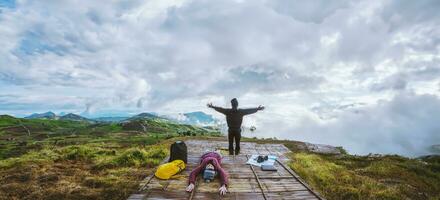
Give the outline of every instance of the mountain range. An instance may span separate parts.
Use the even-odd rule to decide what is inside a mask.
[[[150,113],[146,112],[147,113],[141,113],[128,118],[122,121],[132,121],[142,119],[163,119],[168,120],[168,118],[157,115],[159,114],[154,113]]]
[[[71,113],[64,115],[59,117],[59,120],[64,120],[79,121],[90,121],[88,122],[95,121],[84,117],[83,116]]]
[[[57,119],[58,116],[54,113],[50,111],[49,112],[41,113],[35,113],[30,115],[26,117],[23,118],[27,119]]]
[[[82,121],[86,121],[92,123],[97,123],[126,122],[138,120],[143,119],[158,119],[175,122],[183,124],[198,125],[202,126],[215,125],[218,121],[210,115],[200,111],[185,113],[179,113],[177,117],[168,116],[164,115],[160,115],[156,113],[152,113],[148,112],[142,113],[129,117],[109,117],[87,118],[77,114],[70,113],[60,116],[50,111],[43,113],[35,113],[23,118],[30,119],[40,119],[63,120]]]

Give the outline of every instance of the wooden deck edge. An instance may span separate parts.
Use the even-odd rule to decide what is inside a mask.
[[[159,166],[165,163],[169,160],[169,156],[168,156],[163,159],[165,160],[163,160],[153,169],[152,174],[151,174],[145,178],[139,183],[139,187],[138,192],[144,191],[149,183],[154,177],[156,175],[154,175],[156,171]]]

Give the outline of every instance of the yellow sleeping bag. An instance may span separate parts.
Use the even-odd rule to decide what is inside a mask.
[[[174,161],[160,165],[157,169],[155,176],[160,179],[169,179],[174,175],[184,170],[186,166],[185,165],[184,161],[180,160],[174,160]]]

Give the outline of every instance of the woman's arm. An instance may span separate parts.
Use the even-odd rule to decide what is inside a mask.
[[[215,158],[213,161],[213,164],[217,170],[219,174],[221,180],[221,184],[227,186],[228,184],[228,175],[221,166]]]
[[[221,188],[220,186],[219,191],[220,195],[225,195],[228,191],[227,192],[228,178],[228,174],[225,172],[216,159],[214,159],[213,162],[218,172],[221,179]]]
[[[201,171],[204,168],[202,167],[204,166],[200,165],[198,166],[194,169],[191,172],[189,176],[189,184],[192,184],[190,183],[194,184],[197,176]]]
[[[195,183],[196,178],[198,174],[202,171],[209,161],[214,160],[216,159],[213,158],[204,158],[200,164],[190,173],[189,179],[189,183]]]

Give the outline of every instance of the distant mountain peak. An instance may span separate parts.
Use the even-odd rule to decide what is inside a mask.
[[[80,121],[93,121],[89,119],[77,114],[71,113],[67,113],[69,114],[64,115],[59,118],[61,120],[65,120]]]
[[[147,118],[151,117],[152,118],[157,117],[159,116],[153,113],[143,112],[145,113],[141,113],[137,115],[134,116]]]
[[[146,112],[142,113],[141,113],[133,116],[123,121],[131,121],[145,119],[167,119],[165,118],[160,116],[155,113]]]
[[[54,113],[50,111],[49,112],[41,113],[34,113],[24,118],[29,119],[56,119],[57,117],[58,116]]]

